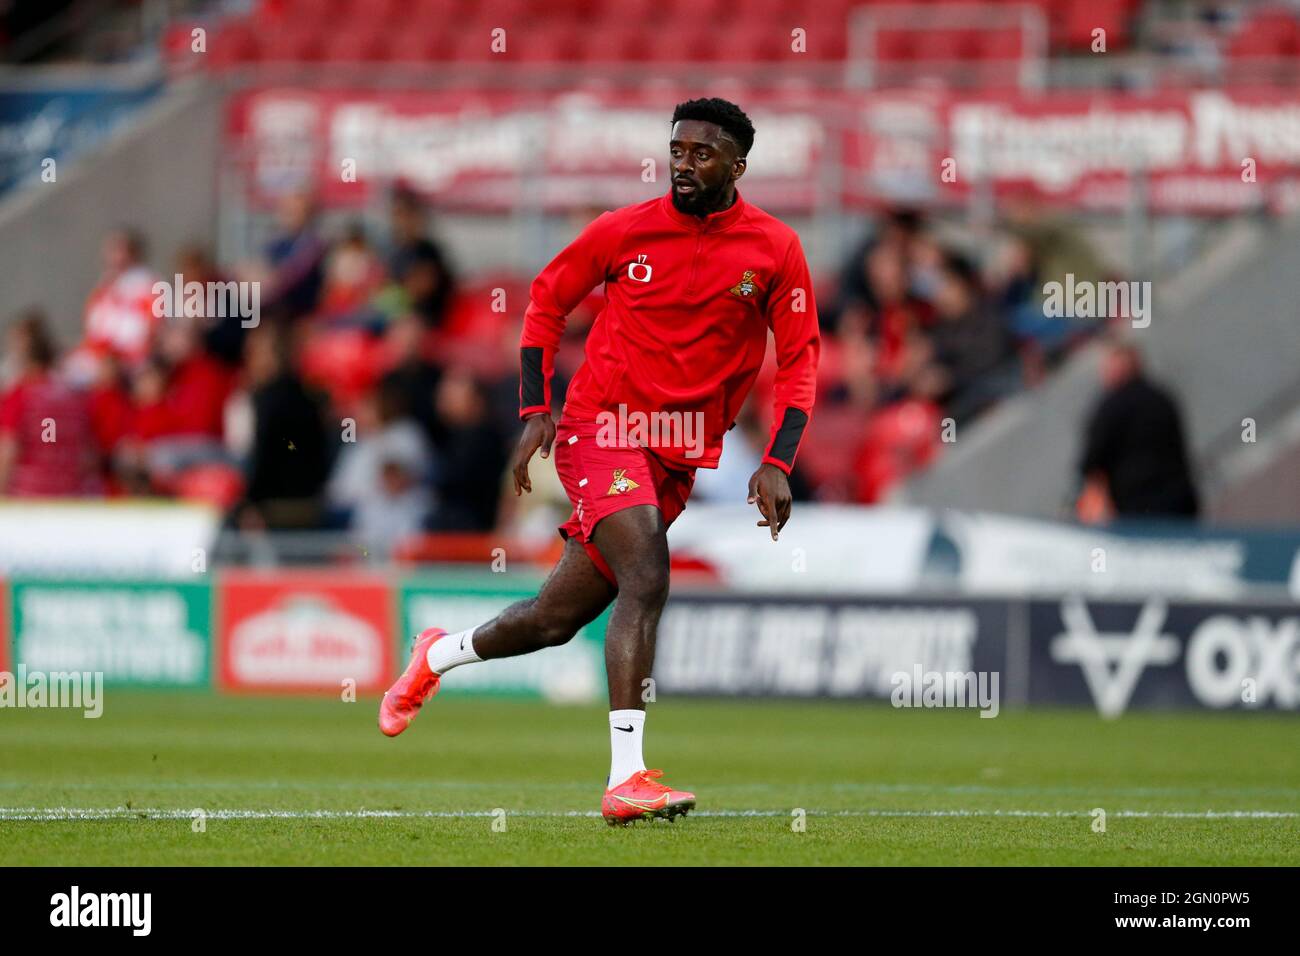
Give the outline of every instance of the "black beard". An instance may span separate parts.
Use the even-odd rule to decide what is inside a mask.
[[[712,187],[706,187],[701,184],[697,184],[695,192],[689,197],[683,197],[676,191],[675,186],[672,192],[672,200],[676,209],[684,214],[702,217],[725,208],[725,183]]]

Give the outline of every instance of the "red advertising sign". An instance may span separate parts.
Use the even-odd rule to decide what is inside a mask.
[[[964,198],[983,184],[999,195],[1030,194],[1084,208],[1118,209],[1135,200],[1134,189],[1144,189],[1142,201],[1159,210],[1228,213],[1281,204],[1300,170],[1300,96],[1291,93],[1196,90],[1145,95],[1109,92],[1064,92],[1033,98],[1017,94],[950,95],[929,93],[867,95],[861,106],[861,126],[846,146],[846,182],[859,198],[910,190],[919,201],[945,202]]]
[[[286,190],[310,185],[327,205],[366,203],[374,188],[398,180],[433,197],[446,208],[504,210],[526,205],[550,209],[616,206],[651,198],[668,190],[667,148],[674,97],[570,91],[551,94],[449,91],[325,91],[305,89],[261,89],[233,97],[227,119],[235,153],[243,156],[251,198],[264,201]],[[817,188],[816,169],[825,134],[822,122],[804,105],[770,99],[753,104],[751,115],[763,131],[745,181],[756,201],[778,207],[811,205]]]
[[[1223,214],[1262,208],[1290,209],[1300,194],[1300,93],[1210,89],[1163,92],[1063,91],[1034,96],[1018,92],[848,91],[728,93],[748,111],[758,132],[745,176],[746,196],[760,205],[784,212],[904,201],[925,204],[965,202],[981,187],[1001,196],[1032,195],[1082,208],[1118,210],[1137,200],[1161,211]],[[650,198],[666,191],[668,122],[677,92],[602,92],[364,91],[263,88],[233,96],[227,121],[234,154],[242,157],[251,200],[265,201],[288,189],[310,185],[329,206],[365,203],[375,188],[400,179],[449,208],[499,211],[529,206],[550,210],[611,208]]]
[[[384,691],[394,676],[392,591],[381,576],[360,574],[238,571],[225,573],[218,582],[218,635],[219,685],[225,689],[340,693],[353,680],[358,694]]]

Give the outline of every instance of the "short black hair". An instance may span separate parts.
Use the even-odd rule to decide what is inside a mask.
[[[943,254],[941,268],[971,290],[979,290],[981,286],[981,279],[979,271],[974,261],[962,253],[954,251],[948,251]]]
[[[893,207],[888,213],[886,218],[893,227],[910,235],[916,235],[922,231],[923,223],[923,214],[919,209],[908,206]]]
[[[674,126],[680,120],[692,120],[703,121],[715,124],[732,137],[738,145],[738,158],[746,157],[753,144],[755,130],[749,118],[737,105],[721,98],[712,97],[691,100],[680,103],[676,106],[671,122]]]

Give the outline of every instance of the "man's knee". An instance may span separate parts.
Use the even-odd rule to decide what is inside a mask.
[[[652,609],[661,608],[667,597],[669,585],[669,553],[662,515],[658,508],[651,506],[637,506],[614,514],[603,520],[596,530],[595,543],[616,577],[620,601],[633,603]]]
[[[531,610],[533,629],[541,646],[552,647],[563,645],[572,639],[581,628],[582,623],[574,619],[572,614],[558,608],[549,608],[535,600]]]
[[[630,562],[618,570],[619,590],[619,600],[633,602],[648,610],[658,610],[665,604],[669,591],[669,560],[666,552],[661,556],[647,555],[644,560]]]

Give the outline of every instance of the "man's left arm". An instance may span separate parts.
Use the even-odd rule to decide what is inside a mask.
[[[757,526],[770,528],[773,541],[790,517],[791,501],[788,478],[809,420],[815,398],[817,369],[820,347],[819,325],[811,278],[806,259],[797,237],[791,236],[780,274],[768,297],[768,325],[774,332],[778,370],[775,380],[772,428],[760,467],[749,480],[749,503],[756,503],[764,517]]]

